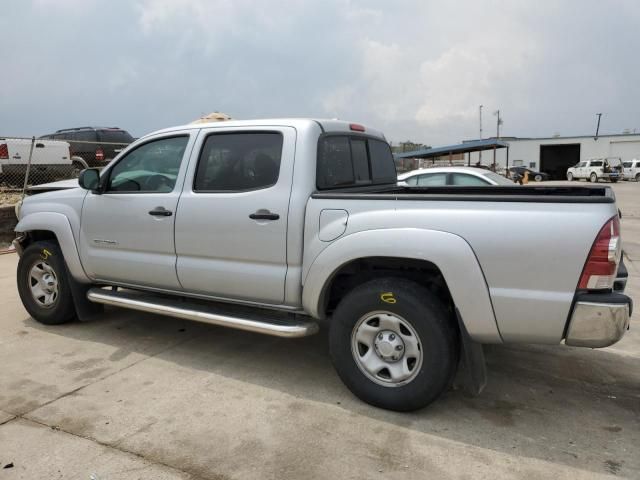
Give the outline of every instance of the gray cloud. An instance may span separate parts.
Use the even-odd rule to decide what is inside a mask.
[[[500,107],[505,120],[503,134],[517,136],[590,133],[594,128],[596,112],[604,112],[603,131],[619,133],[625,128],[640,128],[640,67],[636,62],[640,5],[635,0],[607,2],[585,1],[456,1],[448,2],[327,0],[323,2],[222,0],[151,0],[123,1],[91,0],[11,0],[4,3],[0,26],[4,38],[0,46],[0,135],[39,135],[59,128],[91,124],[119,125],[137,136],[158,128],[184,123],[216,109],[240,118],[275,116],[337,117],[359,121],[381,129],[394,141],[410,139],[436,145],[477,137],[477,106],[484,103],[486,132],[494,133],[492,111]]]

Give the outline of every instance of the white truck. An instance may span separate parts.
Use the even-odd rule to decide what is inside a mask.
[[[607,180],[614,183],[623,179],[623,168],[621,159],[618,157],[608,157],[606,158],[597,158],[579,162],[579,163],[567,169],[567,180],[571,181],[575,180],[586,179],[593,183],[603,180]]]
[[[36,139],[33,148],[30,171],[30,178],[44,180],[72,174],[75,169],[78,174],[82,169],[83,163],[71,158],[69,143],[62,141]],[[0,138],[0,174],[5,181],[22,185],[26,171],[31,149],[32,140],[23,138]]]
[[[400,411],[415,410],[435,400],[450,384],[460,364],[464,366],[462,380],[476,394],[486,382],[482,344],[531,343],[605,347],[620,339],[628,327],[633,303],[623,292],[626,280],[621,260],[620,224],[613,191],[607,186],[558,187],[482,186],[405,187],[396,185],[396,170],[390,148],[380,131],[337,120],[274,119],[189,125],[154,132],[129,145],[105,170],[88,169],[81,173],[78,187],[32,195],[22,203],[15,244],[20,256],[17,274],[18,289],[25,308],[39,323],[58,324],[95,315],[104,304],[285,337],[300,337],[318,332],[318,321],[328,319],[330,354],[339,376],[358,397],[376,406]]]

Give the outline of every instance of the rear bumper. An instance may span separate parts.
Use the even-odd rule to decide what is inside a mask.
[[[632,299],[621,293],[614,292],[603,294],[595,294],[591,293],[579,295],[575,303],[568,327],[565,341],[566,345],[594,348],[600,348],[609,346],[620,340],[629,327],[629,322],[633,307]]]

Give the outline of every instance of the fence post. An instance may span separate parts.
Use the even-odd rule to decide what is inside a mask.
[[[32,136],[32,137],[29,156],[28,161],[26,168],[24,184],[23,185],[22,196],[22,200],[23,200],[26,193],[26,189],[28,184],[28,181],[30,170],[32,159],[33,152],[35,141],[35,136]]]

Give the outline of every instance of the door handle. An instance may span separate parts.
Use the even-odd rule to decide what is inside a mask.
[[[272,214],[269,210],[261,209],[251,214],[250,213],[249,218],[255,220],[277,220],[280,218],[279,214],[273,213]]]
[[[163,207],[159,206],[160,207],[156,207],[154,210],[148,211],[149,215],[156,216],[165,216],[167,217],[172,215],[172,211],[167,210]]]

